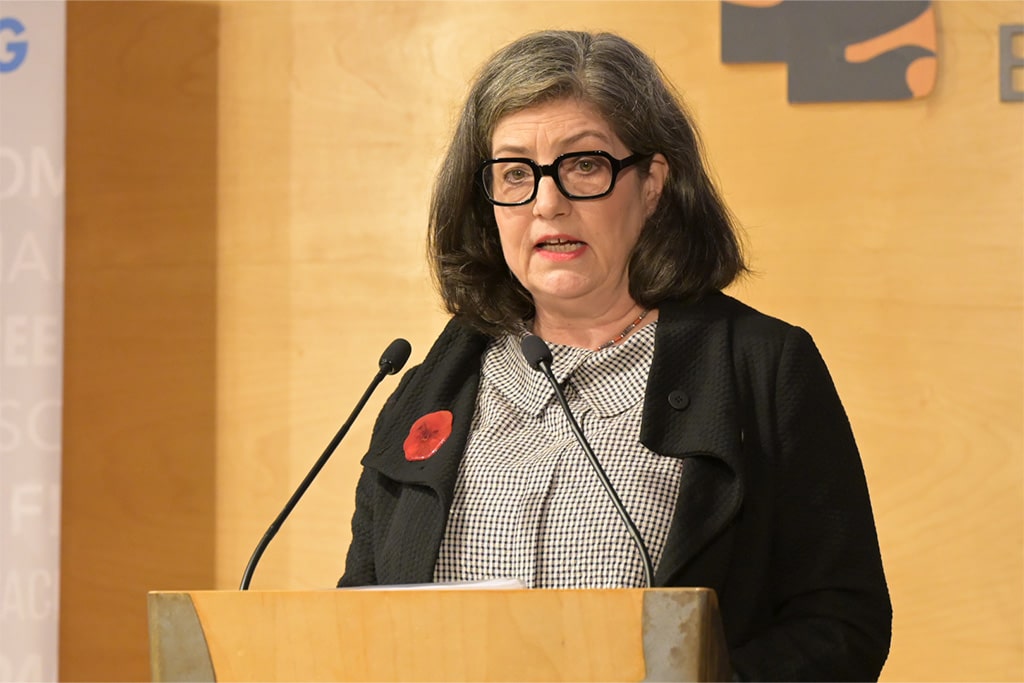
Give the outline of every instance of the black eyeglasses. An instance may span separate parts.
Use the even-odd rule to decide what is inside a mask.
[[[614,188],[616,178],[622,170],[653,155],[649,154],[634,154],[618,160],[605,151],[570,152],[559,156],[549,165],[540,165],[528,158],[502,158],[486,160],[480,167],[482,183],[487,199],[493,204],[501,206],[515,206],[527,204],[535,199],[541,178],[547,176],[552,178],[560,192],[569,199],[578,200],[596,199],[608,195]]]

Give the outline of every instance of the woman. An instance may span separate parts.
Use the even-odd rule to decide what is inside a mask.
[[[553,349],[553,372],[650,552],[656,586],[708,586],[717,591],[733,667],[744,679],[876,679],[889,651],[891,611],[865,479],[853,435],[824,363],[807,332],[754,311],[719,291],[746,270],[729,213],[704,170],[695,130],[653,61],[619,36],[558,31],[531,34],[502,49],[484,66],[469,95],[435,189],[431,209],[430,254],[440,292],[453,318],[419,367],[409,371],[378,417],[358,488],[352,542],[340,586],[512,578],[532,587],[644,586],[644,563],[575,441],[550,385],[521,356],[518,343],[527,332],[541,337]]]

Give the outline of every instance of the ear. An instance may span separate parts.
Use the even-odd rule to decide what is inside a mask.
[[[652,158],[647,176],[644,180],[643,193],[645,205],[645,217],[650,218],[656,209],[669,173],[669,167],[666,159],[661,153],[657,153]]]

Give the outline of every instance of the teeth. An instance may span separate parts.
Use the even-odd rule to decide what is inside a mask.
[[[554,241],[544,242],[539,245],[542,248],[549,251],[560,252],[568,252],[576,250],[582,243],[576,241],[556,240]]]

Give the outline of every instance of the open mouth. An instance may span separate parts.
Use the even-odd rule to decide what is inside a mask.
[[[585,242],[559,238],[542,241],[536,244],[535,248],[550,252],[561,253],[566,253],[574,251],[580,248],[586,244]]]

